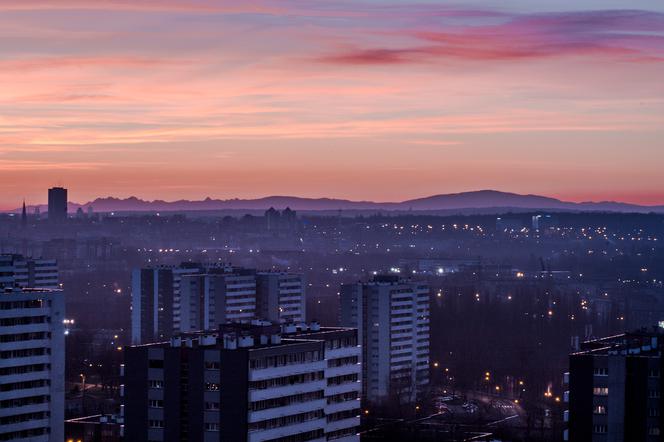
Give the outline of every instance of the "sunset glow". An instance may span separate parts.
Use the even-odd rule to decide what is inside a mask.
[[[255,197],[274,194],[393,201],[435,194],[488,188],[525,193],[537,193],[572,200],[618,200],[646,204],[664,204],[664,5],[656,1],[433,2],[381,1],[150,1],[25,0],[0,2],[0,209],[18,208],[17,194],[31,203],[44,203],[47,186],[66,185],[72,201],[84,202],[106,195],[154,199]]]

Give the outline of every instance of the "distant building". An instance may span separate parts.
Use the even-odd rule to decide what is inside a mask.
[[[60,187],[56,187],[48,189],[48,213],[49,221],[62,221],[67,219],[67,189]]]
[[[64,440],[64,316],[64,304],[63,293],[58,290],[46,290],[7,288],[0,292],[0,441],[27,440],[34,442],[60,441]]]
[[[123,367],[123,409],[125,424],[125,438],[134,442],[190,440],[194,441],[318,441],[333,440],[341,442],[359,441],[360,407],[360,354],[356,330],[339,328],[321,328],[316,324],[299,327],[270,325],[256,321],[252,324],[237,324],[209,333],[186,334],[172,338],[170,342],[125,348],[125,363]]]
[[[305,318],[305,289],[302,275],[283,272],[264,272],[221,264],[208,264],[185,263],[175,267],[158,267],[134,270],[132,277],[132,344],[155,342],[169,338],[176,333],[212,329],[224,323],[255,319],[264,319],[276,322],[303,322]]]
[[[257,272],[256,277],[257,303],[257,314],[258,318],[278,323],[289,322],[293,322],[297,323],[305,321],[305,284],[303,275],[284,272]]]
[[[22,228],[26,228],[28,223],[28,220],[26,207],[25,200],[23,200],[22,210],[21,217],[21,226]]]
[[[183,276],[180,285],[180,310],[179,314],[180,322],[175,332],[185,332],[216,329],[219,325],[229,322],[256,319],[256,279],[255,272],[242,269],[233,273],[189,275]]]
[[[53,289],[59,288],[59,277],[57,261],[53,259],[39,259],[27,258],[21,255],[10,254],[8,255],[0,255],[0,289],[4,287],[36,288]]]
[[[270,207],[265,213],[265,217],[266,227],[268,231],[291,231],[297,227],[297,213],[288,207],[287,207],[281,212],[272,207]]]
[[[342,285],[341,290],[341,325],[347,327],[356,327],[363,350],[363,378],[364,398],[371,403],[406,403],[415,401],[419,394],[429,386],[429,349],[430,345],[429,318],[430,289],[426,283],[402,278],[395,275],[379,275],[369,282]]]
[[[570,355],[570,371],[565,376],[569,389],[564,398],[569,402],[569,410],[565,412],[566,429],[563,439],[574,442],[615,441],[660,441],[664,435],[662,400],[662,389],[664,385],[661,381],[663,367],[662,352],[664,348],[664,332],[661,328],[633,332],[585,342],[581,346],[581,351]]]
[[[132,344],[160,341],[173,335],[175,329],[179,329],[180,317],[180,283],[183,275],[199,274],[204,271],[202,265],[186,263],[177,267],[165,266],[147,268],[134,270],[132,274]]]

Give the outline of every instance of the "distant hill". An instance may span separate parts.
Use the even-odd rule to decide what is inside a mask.
[[[84,210],[91,206],[95,212],[124,212],[188,211],[243,210],[265,210],[271,207],[278,209],[289,207],[294,210],[305,211],[368,210],[401,211],[448,211],[474,209],[514,209],[589,211],[634,212],[644,213],[653,212],[664,213],[664,206],[645,206],[611,201],[574,203],[537,195],[526,195],[490,190],[437,195],[399,202],[352,201],[350,200],[325,198],[307,198],[287,196],[271,196],[255,199],[207,199],[195,201],[188,200],[168,201],[159,200],[147,201],[134,197],[123,199],[111,197],[99,198],[85,204],[69,203],[69,211],[74,212],[80,207]],[[40,210],[47,211],[46,206],[40,206]],[[29,206],[28,210],[33,211],[35,206]]]

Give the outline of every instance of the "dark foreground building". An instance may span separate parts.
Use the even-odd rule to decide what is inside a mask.
[[[125,349],[125,364],[123,368],[123,410],[125,422],[125,438],[134,442],[149,441],[262,441],[287,442],[335,440],[341,442],[359,441],[361,376],[360,355],[356,329],[322,328],[316,324],[295,326],[289,325],[276,326],[255,322],[251,324],[223,325],[218,331],[187,334],[172,338],[170,342],[130,347]]]
[[[569,401],[569,410],[565,412],[565,419],[569,422],[564,439],[574,442],[586,442],[603,441],[611,442],[664,441],[664,426],[662,404],[662,350],[664,346],[664,329],[655,328],[584,342],[581,351],[570,356],[570,370],[568,375],[569,391],[565,394]]]

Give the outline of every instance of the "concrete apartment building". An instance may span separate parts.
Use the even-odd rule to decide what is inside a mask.
[[[362,348],[364,397],[368,403],[406,403],[415,401],[420,393],[429,386],[429,314],[430,290],[426,283],[403,278],[396,275],[377,275],[371,281],[346,284],[341,287],[341,326],[358,328],[358,334]]]
[[[259,442],[335,441],[344,442],[359,441],[361,373],[356,329],[322,328],[316,324],[295,326],[291,325],[273,325],[255,320],[250,324],[224,325],[217,331],[185,334],[171,338],[170,342],[129,347],[125,349],[125,364],[123,368],[123,411],[125,419],[125,438],[134,441],[178,441],[182,440],[213,441],[225,440]]]
[[[61,290],[6,288],[0,291],[0,441],[27,440],[35,442],[64,441],[64,344],[64,301]]]
[[[664,330],[659,328],[641,330],[586,342],[582,344],[581,351],[570,355],[570,371],[564,375],[569,388],[564,397],[569,406],[563,419],[568,423],[563,439],[575,442],[661,441],[664,437],[664,415],[662,405],[663,384],[661,378],[664,368],[662,354],[664,347]]]
[[[132,344],[162,341],[178,333],[206,329],[213,329],[219,324],[241,320],[262,319],[278,322],[303,322],[305,318],[305,285],[302,275],[283,272],[264,272],[221,264],[184,263],[178,266],[162,266],[134,270],[132,274]]]

